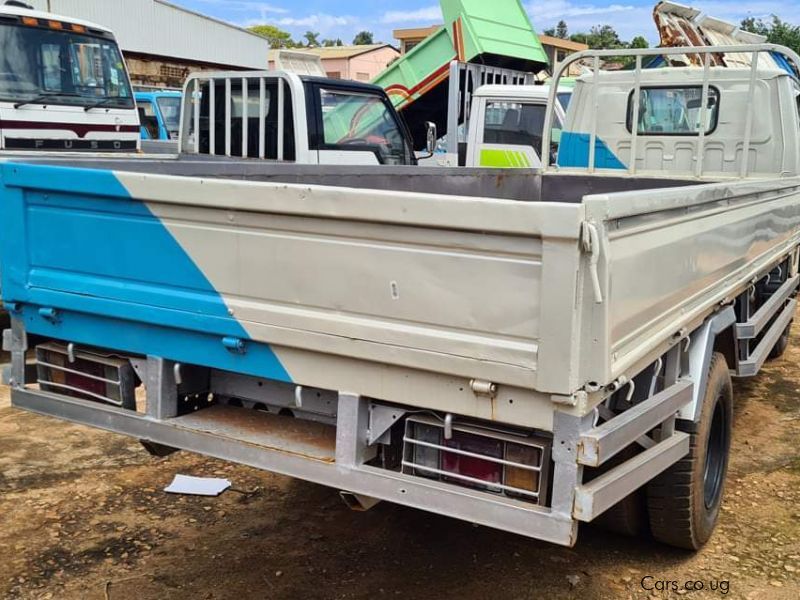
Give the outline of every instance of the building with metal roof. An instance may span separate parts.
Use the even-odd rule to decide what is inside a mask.
[[[247,70],[267,68],[268,43],[266,39],[247,30],[162,0],[24,0],[36,9],[94,22],[110,29],[114,32],[126,59],[134,86],[179,87],[189,72],[200,70]]]

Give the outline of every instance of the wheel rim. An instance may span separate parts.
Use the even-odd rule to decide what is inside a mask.
[[[719,496],[722,485],[724,473],[726,440],[725,439],[725,411],[723,399],[719,397],[716,402],[707,446],[704,473],[704,501],[706,509],[710,509],[716,502]]]

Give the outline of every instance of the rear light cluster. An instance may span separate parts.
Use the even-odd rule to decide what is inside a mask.
[[[403,449],[402,472],[529,501],[545,504],[551,447],[549,440],[540,437],[524,436],[468,425],[454,424],[451,439],[446,439],[442,422],[428,416],[412,416],[406,420]]]
[[[37,372],[37,382],[42,390],[72,397],[98,401],[130,409],[136,409],[135,396],[136,376],[129,361],[117,357],[98,354],[84,350],[78,350],[62,344],[50,342],[36,346]]]

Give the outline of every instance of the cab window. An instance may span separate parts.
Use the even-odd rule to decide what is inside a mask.
[[[694,136],[700,134],[702,127],[703,113],[701,109],[702,97],[702,86],[689,86],[685,87],[642,87],[640,94],[639,116],[634,116],[634,92],[631,93],[629,99],[627,125],[628,131],[632,133],[633,123],[635,119],[638,135],[677,135]],[[708,91],[708,113],[706,134],[713,133],[718,123],[720,91],[711,86]]]
[[[410,164],[410,150],[394,112],[384,98],[378,95],[352,90],[324,88],[319,88],[319,96],[322,115],[322,144],[325,149],[368,151],[374,152],[382,164],[397,165]]]
[[[530,104],[510,102],[491,101],[486,104],[483,142],[491,144],[524,145],[531,146],[538,152],[540,151],[545,120],[546,106],[542,104]],[[556,129],[561,127],[560,120],[556,120]]]
[[[137,103],[141,124],[148,134],[151,139],[159,139],[159,126],[158,119],[151,101],[147,100],[148,101],[139,100]]]

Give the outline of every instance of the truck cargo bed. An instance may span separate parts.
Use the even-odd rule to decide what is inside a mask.
[[[350,390],[367,396],[545,428],[551,425],[550,395],[570,395],[590,382],[603,385],[668,344],[681,329],[695,322],[796,241],[800,219],[796,180],[691,186],[687,181],[623,177],[541,175],[533,171],[290,166],[251,161],[201,160],[82,161],[50,159],[29,164],[3,164],[3,296],[32,334],[327,389]],[[500,392],[488,401],[474,394],[469,382],[498,384]]]

